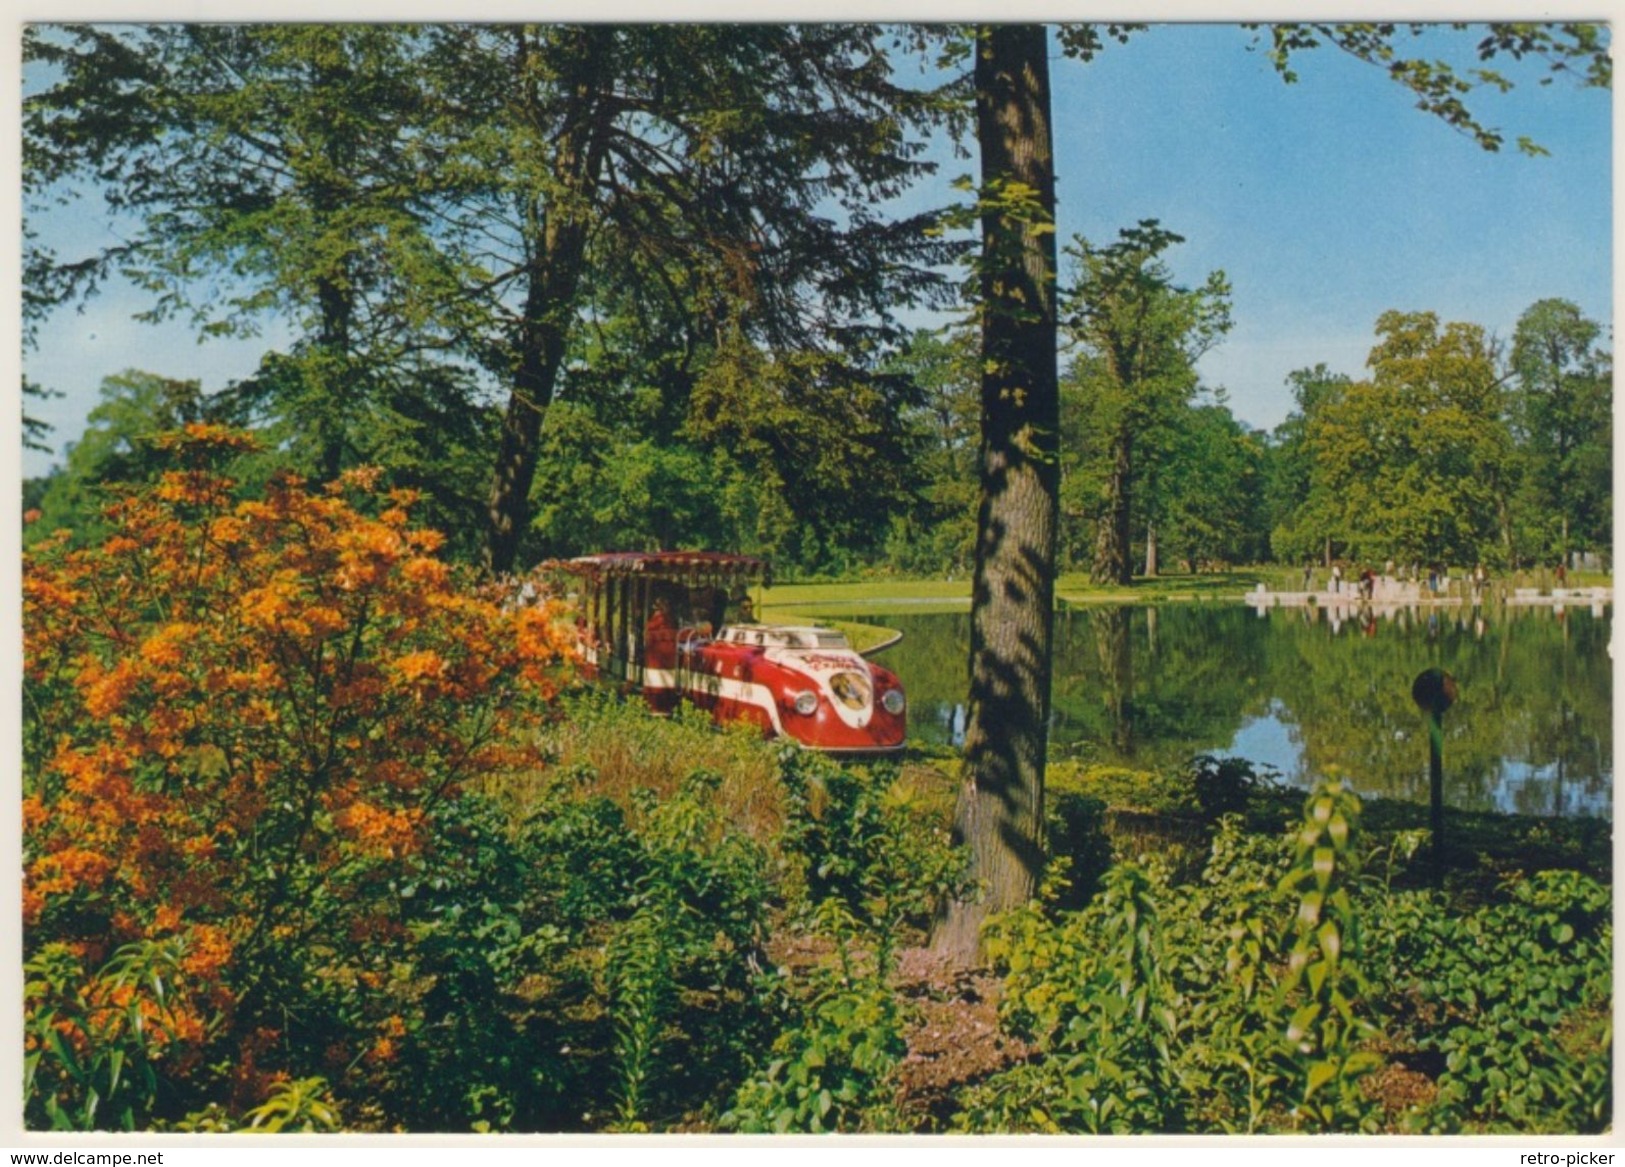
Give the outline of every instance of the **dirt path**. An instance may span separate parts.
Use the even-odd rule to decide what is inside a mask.
[[[899,1105],[904,1114],[919,1118],[923,1129],[944,1129],[954,1110],[957,1094],[965,1087],[1022,1060],[1030,1053],[1023,1043],[1000,1032],[998,1021],[999,979],[986,970],[951,972],[926,948],[910,948],[898,954],[897,991],[914,1002],[919,1018],[907,1035],[908,1051],[899,1072]]]

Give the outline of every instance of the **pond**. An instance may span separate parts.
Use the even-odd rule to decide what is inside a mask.
[[[1057,613],[1051,755],[1149,769],[1178,765],[1196,753],[1233,754],[1274,770],[1287,783],[1307,787],[1321,776],[1340,774],[1361,794],[1428,801],[1427,726],[1409,696],[1413,677],[1428,666],[1442,666],[1459,681],[1459,701],[1444,717],[1446,801],[1457,808],[1545,815],[1612,815],[1611,609],[1404,609],[1363,622],[1336,620],[1310,609],[1256,610],[1242,605],[1188,604],[1155,607],[1083,608]],[[864,616],[905,634],[876,659],[900,675],[910,696],[910,736],[942,745],[962,742],[970,616],[962,614]]]

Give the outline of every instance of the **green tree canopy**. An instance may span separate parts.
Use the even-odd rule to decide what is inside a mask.
[[[1466,563],[1501,559],[1504,481],[1512,458],[1512,439],[1504,420],[1503,392],[1492,345],[1481,326],[1462,323],[1441,324],[1435,313],[1387,312],[1377,322],[1378,341],[1369,358],[1371,380],[1349,385],[1338,398],[1322,406],[1308,423],[1307,440],[1313,455],[1310,512],[1325,516],[1328,537],[1355,559]]]
[[[1314,474],[1314,452],[1309,442],[1309,428],[1325,406],[1342,399],[1352,380],[1345,375],[1334,373],[1323,363],[1293,371],[1287,379],[1296,407],[1272,433],[1268,459],[1268,497],[1270,544],[1273,555],[1283,560],[1322,559],[1330,566],[1331,515],[1326,511],[1330,498],[1311,492]]]
[[[1611,550],[1612,409],[1611,354],[1597,347],[1603,329],[1569,301],[1549,298],[1532,305],[1520,318],[1512,340],[1511,363],[1514,385],[1510,418],[1522,452],[1523,489],[1518,500],[1520,551],[1541,558],[1565,558],[1571,550]]]
[[[1149,219],[1121,231],[1116,242],[1101,247],[1078,237],[1069,251],[1077,263],[1076,278],[1064,301],[1069,338],[1080,349],[1068,380],[1079,383],[1075,395],[1088,413],[1085,458],[1101,463],[1092,477],[1101,483],[1094,510],[1097,533],[1091,571],[1096,580],[1132,583],[1135,562],[1130,543],[1137,491],[1144,493],[1148,570],[1155,571],[1157,518],[1162,507],[1158,470],[1167,458],[1175,418],[1188,407],[1198,385],[1195,362],[1230,329],[1229,285],[1222,271],[1211,273],[1199,289],[1177,286],[1162,253],[1184,239]]]

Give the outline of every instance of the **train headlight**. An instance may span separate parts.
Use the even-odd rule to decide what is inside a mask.
[[[816,711],[818,699],[817,694],[813,691],[808,690],[797,693],[792,704],[796,712],[803,715],[810,715]]]
[[[886,711],[894,716],[902,713],[905,707],[905,700],[903,692],[899,689],[891,689],[884,693],[881,699],[881,704]]]

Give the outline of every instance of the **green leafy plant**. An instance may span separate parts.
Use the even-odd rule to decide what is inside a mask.
[[[1031,906],[993,920],[983,935],[988,957],[1007,970],[1000,1020],[1044,1053],[1041,1059],[1005,1072],[973,1091],[955,1125],[968,1130],[1088,1131],[1092,1133],[1181,1130],[1185,1125],[1182,1093],[1176,1079],[1174,1048],[1179,1032],[1180,1002],[1166,976],[1155,880],[1135,865],[1113,867],[1095,904],[1057,925]]]
[[[748,1133],[872,1133],[904,1129],[896,1104],[896,1072],[907,1047],[902,1033],[905,1020],[901,1002],[888,983],[891,967],[888,953],[858,955],[853,949],[860,925],[838,900],[827,900],[817,913],[824,930],[834,940],[839,964],[812,969],[804,986],[779,985],[780,992],[806,1003],[792,1007],[798,1018],[773,1041],[769,1061],[742,1085],[732,1108],[722,1119],[723,1128]]]
[[[124,946],[94,975],[86,977],[80,958],[64,944],[46,944],[24,964],[25,1035],[24,1088],[26,1112],[32,1124],[59,1130],[137,1129],[152,1121],[161,1096],[160,1066],[166,1061],[194,1060],[206,1025],[182,990],[184,945],[178,938],[164,941],[141,941]]]
[[[850,766],[796,747],[783,747],[778,758],[788,806],[782,846],[792,862],[791,883],[801,885],[806,905],[814,907],[835,899],[863,926],[894,942],[898,928],[910,921],[924,922],[941,901],[953,894],[964,882],[963,857],[951,846],[945,824],[926,818],[910,801],[894,765]]]
[[[1390,897],[1373,915],[1373,937],[1393,971],[1394,993],[1403,1004],[1396,1017],[1397,1034],[1418,1058],[1438,1060],[1437,1095],[1430,1106],[1407,1121],[1417,1129],[1445,1132],[1594,1132],[1606,1129],[1611,1117],[1612,899],[1605,885],[1573,871],[1546,871],[1512,882],[1504,899],[1465,914],[1454,912],[1437,892],[1410,892]]]
[[[1076,910],[1085,906],[1099,890],[1102,879],[1111,866],[1114,858],[1113,846],[1106,830],[1106,805],[1101,799],[1071,792],[1061,792],[1046,799],[1047,837],[1049,861],[1046,877],[1063,864],[1065,869],[1065,886],[1057,891],[1056,903],[1061,909]]]
[[[675,925],[672,916],[675,908],[668,898],[657,893],[640,905],[630,921],[616,932],[605,953],[610,1006],[614,1022],[617,1124],[621,1130],[647,1130],[642,1119],[660,1038],[676,993],[668,942]]]
[[[275,1133],[282,1132],[327,1133],[341,1130],[342,1123],[338,1110],[330,1099],[326,1080],[320,1077],[310,1077],[285,1082],[264,1103],[248,1112],[246,1126],[241,1129],[246,1133]]]
[[[1358,1078],[1381,1064],[1381,1056],[1360,1046],[1376,1035],[1376,1027],[1363,1015],[1361,1001],[1367,987],[1359,965],[1358,917],[1350,894],[1359,868],[1355,839],[1361,807],[1356,795],[1329,782],[1317,788],[1308,801],[1294,845],[1294,861],[1279,887],[1297,900],[1285,973],[1276,989],[1276,1006],[1287,1015],[1283,1052],[1295,1064],[1298,1085],[1293,1114],[1313,1129],[1359,1129],[1372,1114],[1372,1103],[1359,1088]]]
[[[1225,815],[1246,812],[1257,793],[1275,788],[1275,784],[1270,772],[1261,773],[1245,758],[1198,755],[1192,762],[1192,779],[1196,800],[1205,819],[1211,823],[1216,822]]]

